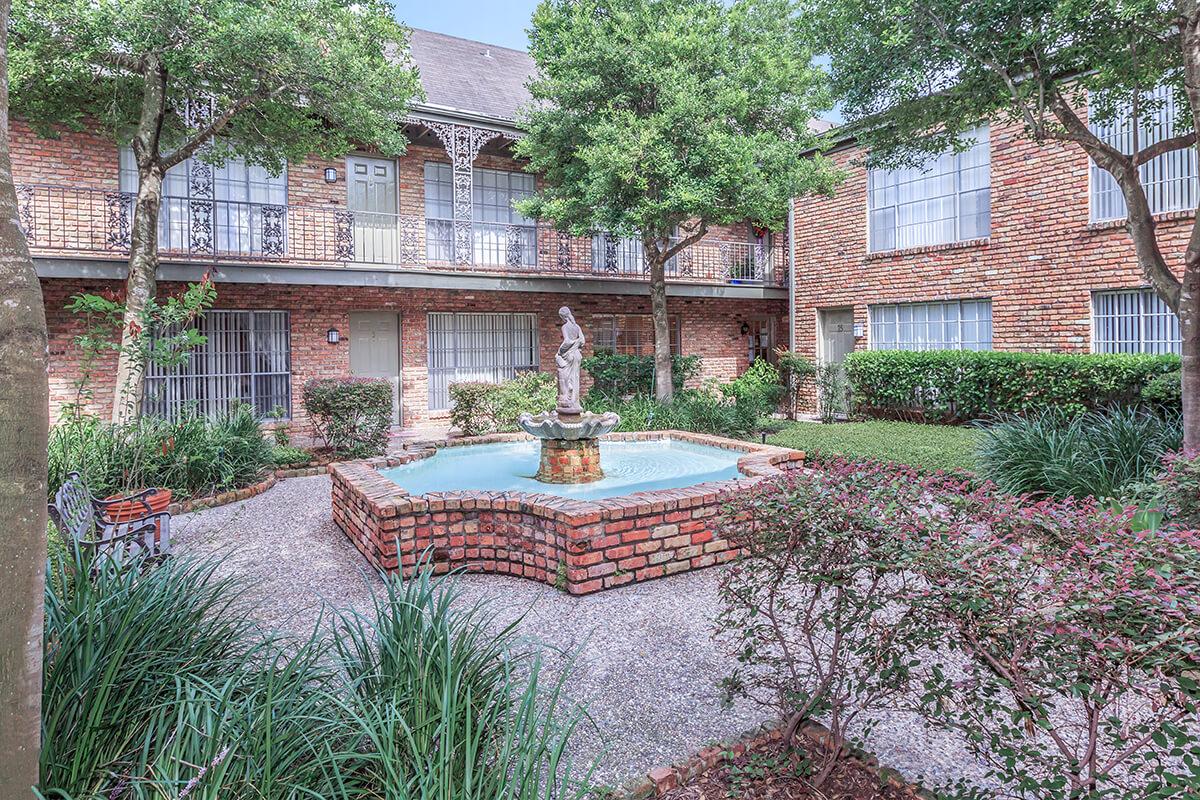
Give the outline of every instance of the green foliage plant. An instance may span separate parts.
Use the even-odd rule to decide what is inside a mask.
[[[465,436],[476,436],[490,433],[518,431],[517,420],[522,413],[538,414],[552,410],[557,402],[557,385],[555,377],[548,373],[528,372],[502,383],[472,382],[452,383],[449,388],[451,400],[451,423]]]
[[[582,366],[592,380],[591,390],[609,397],[624,398],[635,395],[652,395],[654,391],[655,376],[654,357],[649,355],[638,355],[607,352],[598,352],[583,359]],[[701,360],[697,355],[672,355],[672,378],[675,392],[679,391],[700,372]]]
[[[334,378],[310,379],[303,386],[303,404],[314,430],[330,451],[338,457],[363,458],[382,455],[386,450],[394,412],[393,386],[387,379],[355,377]]]

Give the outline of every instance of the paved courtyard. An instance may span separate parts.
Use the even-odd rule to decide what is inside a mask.
[[[575,761],[597,759],[596,781],[615,786],[654,767],[678,761],[712,742],[733,737],[769,719],[769,712],[744,701],[725,707],[717,684],[732,665],[711,640],[711,622],[717,610],[717,571],[710,569],[576,598],[545,585],[501,576],[462,576],[464,602],[485,599],[506,621],[525,614],[518,631],[526,642],[541,649],[548,669],[556,673],[571,661],[574,669],[565,689],[570,699],[586,705],[592,724],[582,727],[573,741]],[[262,621],[272,627],[306,633],[315,625],[323,605],[366,609],[371,585],[380,580],[332,522],[328,477],[286,479],[264,494],[246,501],[178,517],[175,526],[179,554],[220,557],[219,572],[243,581]],[[964,754],[905,715],[895,714],[871,736],[879,760],[913,777],[923,774],[934,780],[963,775]]]

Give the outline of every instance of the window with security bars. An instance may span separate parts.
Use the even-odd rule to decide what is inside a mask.
[[[593,349],[597,352],[611,352],[620,354],[645,356],[654,354],[654,329],[652,316],[645,314],[627,314],[623,315],[601,314],[593,314],[592,319],[592,329]],[[681,355],[681,318],[677,315],[670,315],[669,320],[671,353]]]
[[[1186,131],[1178,122],[1181,111],[1185,119],[1190,113],[1186,107],[1180,110],[1173,89],[1164,86],[1147,93],[1144,98],[1140,121],[1135,125],[1130,106],[1123,107],[1115,120],[1090,126],[1098,138],[1127,155]],[[1199,200],[1197,155],[1195,147],[1186,147],[1160,155],[1137,168],[1152,214],[1195,209]],[[1125,218],[1127,209],[1123,194],[1112,173],[1091,162],[1091,219],[1096,222]]]
[[[144,412],[172,420],[190,412],[211,416],[227,411],[235,400],[252,406],[256,414],[266,415],[279,405],[291,416],[290,320],[287,311],[253,311],[209,310],[199,320],[196,327],[206,338],[205,344],[193,348],[182,365],[168,368],[152,363],[146,369],[143,406]]]
[[[512,313],[447,313],[437,312],[428,314],[428,401],[431,412],[450,408],[449,387],[450,383],[475,381],[497,383],[510,379],[522,372],[539,369],[537,318],[534,314]]]
[[[962,153],[948,152],[919,167],[896,169],[870,169],[868,176],[869,246],[871,252],[876,252],[950,243],[986,237],[990,235],[990,154],[988,125],[982,125],[967,135],[974,143]]]
[[[871,349],[924,351],[949,349],[980,350],[992,350],[992,309],[990,300],[963,300],[955,301],[874,305],[869,307]]]
[[[526,173],[475,168],[472,177],[472,215],[473,263],[484,266],[524,267],[536,265],[536,223],[516,212],[512,205],[515,201],[532,195],[535,190],[535,176]],[[427,258],[432,261],[450,262],[453,258],[454,227],[453,208],[453,171],[449,164],[438,162],[425,162],[424,179]]]
[[[1152,289],[1095,292],[1092,297],[1093,323],[1092,350],[1097,353],[1180,353],[1181,342],[1178,318]]]
[[[163,197],[159,215],[159,247],[164,250],[186,251],[200,246],[199,237],[211,242],[217,252],[283,256],[286,249],[286,229],[287,179],[286,167],[279,175],[272,175],[263,167],[248,164],[241,158],[230,158],[222,165],[212,167],[212,197],[196,195],[191,175],[200,161],[190,158],[168,170],[163,182]],[[121,146],[119,156],[119,184],[122,192],[136,193],[138,186],[138,172],[132,149]],[[269,230],[270,224],[278,224],[282,229],[273,232]]]

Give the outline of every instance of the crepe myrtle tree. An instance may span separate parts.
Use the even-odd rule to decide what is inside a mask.
[[[640,238],[649,280],[655,344],[655,392],[659,401],[670,401],[673,391],[665,274],[667,261],[703,237],[712,225],[751,221],[781,230],[791,196],[832,189],[836,176],[827,159],[800,157],[819,143],[808,123],[829,106],[825,77],[816,67],[790,0],[543,0],[533,15],[530,52],[538,71],[529,84],[532,100],[521,116],[526,135],[516,145],[517,154],[528,159],[528,169],[544,175],[544,189],[517,205],[528,216],[547,219],[579,236],[597,231]]]
[[[1038,143],[1057,142],[1077,147],[1113,176],[1128,209],[1125,224],[1144,278],[1181,320],[1185,441],[1188,448],[1200,447],[1200,216],[1194,220],[1189,241],[1180,248],[1159,235],[1147,194],[1142,167],[1161,155],[1196,149],[1196,121],[1200,112],[1200,4],[1194,0],[967,0],[904,0],[882,4],[858,0],[805,0],[806,19],[814,23],[820,48],[830,54],[833,86],[848,123],[848,128],[870,152],[869,162],[886,166],[912,165],[948,148],[964,146],[964,135],[985,119],[1022,123],[1026,136]],[[1148,137],[1147,128],[1164,103],[1164,91],[1183,110],[1170,137]],[[1096,134],[1093,125],[1112,123],[1127,126],[1133,146],[1120,149]]]
[[[131,143],[139,180],[134,206],[126,294],[126,335],[156,291],[158,221],[165,173],[193,156],[212,166],[237,157],[278,173],[287,161],[313,153],[331,157],[343,155],[354,143],[370,144],[387,154],[401,153],[406,145],[400,124],[410,102],[420,94],[418,78],[408,56],[406,31],[394,21],[388,0],[16,0],[11,27],[13,109],[47,134],[96,123]],[[143,374],[137,363],[119,358],[114,422],[129,421],[139,413]]]

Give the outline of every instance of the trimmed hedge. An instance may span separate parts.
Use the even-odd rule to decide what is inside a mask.
[[[592,391],[610,397],[623,397],[639,395],[653,395],[655,390],[654,381],[655,371],[653,355],[634,355],[604,352],[583,358],[582,366],[592,378]],[[672,381],[676,391],[682,390],[686,382],[698,374],[701,364],[699,355],[672,355]]]
[[[956,351],[860,351],[847,356],[846,367],[857,412],[871,416],[944,422],[958,422],[1003,415],[1019,415],[1054,407],[1072,415],[1113,405],[1139,403],[1144,388],[1157,377],[1180,369],[1180,358],[1172,355],[1138,355],[1108,354],[1086,355]]]
[[[375,378],[344,377],[308,380],[303,386],[303,404],[315,431],[337,456],[359,458],[381,455],[386,451],[389,430],[393,419],[394,401],[392,384],[387,379]]]
[[[503,383],[469,382],[453,383],[448,387],[452,403],[451,422],[465,437],[497,432],[512,432],[518,430],[517,420],[521,413],[540,413],[553,410],[557,400],[557,381],[555,375],[538,372],[527,372]]]

